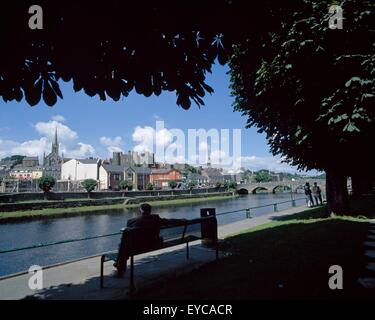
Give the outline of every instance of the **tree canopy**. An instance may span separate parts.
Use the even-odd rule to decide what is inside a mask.
[[[344,0],[337,3],[342,7],[344,15],[343,29],[331,30],[328,26],[330,1],[295,0],[281,1],[214,0],[194,1],[183,0],[149,1],[141,0],[136,2],[108,0],[105,5],[80,1],[58,3],[53,1],[41,2],[44,20],[42,30],[31,30],[28,26],[28,7],[39,2],[21,1],[1,2],[0,36],[2,43],[0,66],[0,95],[5,102],[25,99],[32,107],[42,99],[51,107],[63,96],[59,86],[59,81],[72,81],[74,91],[83,91],[90,96],[98,95],[102,100],[110,98],[116,101],[134,91],[147,97],[153,94],[160,95],[162,91],[176,92],[176,104],[188,110],[193,102],[202,107],[205,95],[214,91],[206,82],[206,76],[214,63],[229,64],[235,109],[248,116],[248,126],[257,126],[260,132],[266,133],[272,153],[284,156],[286,161],[303,169],[318,169],[327,171],[330,194],[344,203],[344,185],[346,176],[355,176],[359,166],[371,171],[374,158],[371,154],[374,134],[374,30],[375,12],[373,2],[365,0]]]
[[[51,176],[42,176],[42,177],[38,179],[38,184],[39,188],[45,192],[46,193],[50,192],[51,190],[54,186],[56,182],[56,180]]]
[[[373,5],[366,1],[352,0],[341,2],[345,15],[344,28],[331,30],[328,26],[329,14],[327,10],[328,1],[306,1],[306,7],[295,11],[292,17],[286,17],[281,20],[280,29],[270,32],[258,34],[256,38],[237,45],[231,60],[232,87],[235,98],[234,107],[248,117],[248,126],[258,126],[260,132],[266,132],[272,153],[286,155],[286,160],[302,169],[325,169],[332,164],[332,157],[345,159],[355,153],[354,162],[363,151],[361,141],[374,135],[375,72],[374,15]],[[350,154],[346,150],[357,150]]]
[[[121,189],[126,190],[131,190],[133,185],[131,184],[133,183],[127,180],[123,180],[121,181],[120,181],[119,185]]]
[[[97,186],[97,181],[94,179],[85,179],[85,180],[81,182],[82,187],[89,193],[93,191],[94,191]]]
[[[330,29],[328,23],[330,15],[327,9],[329,1],[304,1],[305,6],[297,8],[288,16],[280,17],[280,28],[271,32],[262,32],[236,45],[230,61],[232,88],[235,99],[234,108],[248,117],[248,126],[257,126],[260,132],[266,133],[272,153],[283,156],[285,161],[302,169],[318,169],[327,171],[327,186],[329,203],[338,203],[331,211],[342,214],[346,209],[346,176],[353,176],[363,168],[373,173],[373,139],[375,132],[375,63],[375,31],[374,26],[375,16],[374,6],[370,1],[350,0],[339,3],[344,13],[343,29]],[[366,176],[361,175],[359,179],[365,180]]]
[[[125,1],[107,0],[105,4],[93,2],[89,4],[85,1],[68,1],[61,4],[54,1],[20,1],[1,1],[0,8],[4,13],[0,21],[0,37],[2,41],[2,58],[0,62],[0,94],[5,102],[25,99],[32,106],[36,105],[42,98],[48,106],[53,106],[59,98],[63,98],[58,81],[72,81],[74,91],[83,91],[90,96],[98,95],[102,101],[110,98],[117,102],[121,97],[126,97],[133,90],[147,97],[153,94],[158,95],[163,91],[172,91],[176,93],[178,105],[186,109],[190,108],[192,100],[199,106],[204,105],[203,97],[214,90],[204,81],[215,60],[222,64],[227,63],[232,51],[232,45],[251,34],[255,34],[260,30],[270,30],[277,28],[278,20],[274,16],[283,15],[293,7],[302,5],[300,0],[283,1],[283,5],[274,6],[270,0],[252,4],[245,0],[209,0],[195,1],[183,0],[145,1]],[[27,24],[31,15],[28,11],[31,5],[40,5],[43,10],[43,30],[31,30]]]
[[[272,181],[272,178],[269,172],[264,170],[259,170],[255,175],[255,181],[258,182],[267,182]]]
[[[175,180],[170,180],[168,184],[170,185],[168,186],[172,189],[175,189],[177,186],[177,181]]]

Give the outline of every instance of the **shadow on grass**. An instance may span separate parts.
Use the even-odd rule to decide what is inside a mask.
[[[299,222],[272,222],[267,225],[227,239],[222,245],[222,249],[232,254],[215,264],[203,267],[200,270],[170,282],[166,285],[142,291],[135,296],[136,299],[282,299],[332,299],[370,297],[374,298],[373,291],[371,294],[357,284],[358,277],[362,276],[365,268],[366,262],[363,243],[367,235],[369,226],[368,222],[353,221],[342,219],[327,219],[322,220]],[[328,281],[332,275],[327,272],[331,265],[339,265],[343,268],[344,278],[344,290],[329,290]]]
[[[364,218],[375,218],[375,196],[362,196],[364,197],[357,198],[349,197],[349,207],[350,217]],[[303,212],[294,214],[277,217],[270,218],[275,221],[281,221],[302,220],[321,219],[328,218],[329,214],[326,205],[321,205],[323,206],[314,207],[310,209]]]
[[[318,219],[323,218],[328,218],[328,213],[325,205],[317,207],[316,207],[305,211],[293,214],[276,217],[272,217],[271,220],[278,221],[302,220]]]
[[[351,212],[355,215],[360,215],[365,216],[371,218],[375,218],[375,196],[373,195],[367,195],[369,196],[355,197],[350,197],[349,201],[350,211]]]

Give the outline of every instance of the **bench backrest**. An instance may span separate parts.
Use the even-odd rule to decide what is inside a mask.
[[[184,243],[189,240],[190,241],[199,239],[213,241],[217,241],[217,221],[215,216],[206,217],[189,220],[183,226],[163,227],[161,228],[159,234],[157,229],[148,227],[136,228],[124,228],[119,251],[119,255],[129,257],[129,256],[143,253]]]

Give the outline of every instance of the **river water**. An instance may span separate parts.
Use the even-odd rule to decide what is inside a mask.
[[[5,250],[72,239],[88,237],[119,232],[121,228],[125,226],[128,219],[138,216],[138,209],[121,209],[117,210],[108,210],[91,215],[86,215],[70,217],[53,218],[17,223],[0,224],[0,250]],[[117,249],[121,235],[113,236],[45,247],[0,254],[0,276],[28,270],[29,266],[36,265],[45,266],[90,256]],[[215,207],[217,214],[225,212],[290,200],[292,196],[288,193],[281,193],[271,194],[261,193],[220,200],[195,203],[190,205],[166,206],[153,209],[154,213],[166,218],[185,218],[189,219],[200,217],[200,208]],[[245,211],[228,214],[218,216],[218,224],[222,225],[241,220],[246,218]],[[252,210],[252,216],[259,216],[273,211],[273,206]],[[297,193],[297,205],[305,204],[304,196]],[[291,207],[291,202],[277,206],[279,210]]]

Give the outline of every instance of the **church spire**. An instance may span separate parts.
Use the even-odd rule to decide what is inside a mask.
[[[52,153],[56,153],[54,154],[58,155],[59,151],[58,137],[57,132],[57,128],[56,126],[54,140],[52,144]]]
[[[210,152],[208,155],[207,167],[211,167],[211,163]]]
[[[58,145],[57,129],[57,128],[56,126],[55,131],[54,144],[57,145]]]

